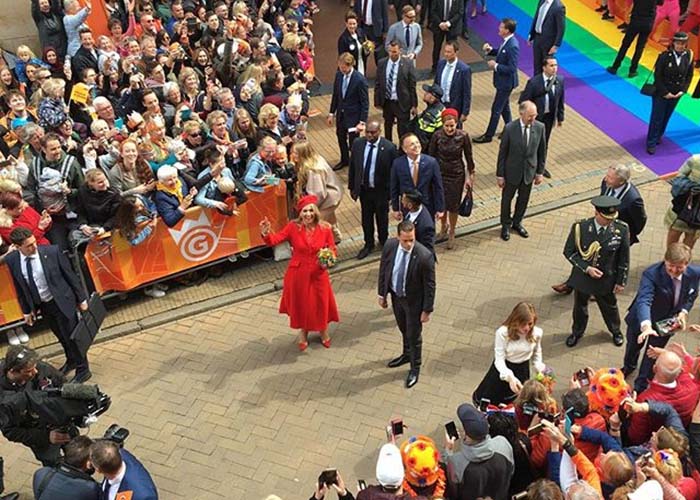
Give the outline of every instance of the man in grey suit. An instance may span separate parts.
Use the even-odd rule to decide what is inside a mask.
[[[536,105],[531,101],[523,101],[519,106],[519,112],[520,118],[511,122],[505,127],[500,146],[497,163],[497,184],[502,189],[501,210],[500,218],[501,224],[501,238],[505,241],[510,240],[510,227],[525,239],[530,235],[522,225],[522,221],[527,207],[533,183],[538,186],[542,181],[545,168],[546,153],[545,126],[540,122],[536,121],[537,113]],[[517,198],[514,212],[511,218],[511,210],[512,200],[517,192]]]
[[[404,5],[402,12],[402,20],[392,24],[389,28],[385,42],[385,47],[388,52],[392,42],[397,42],[399,46],[401,54],[414,62],[423,47],[422,34],[420,25],[416,22],[416,10],[410,5]]]
[[[392,309],[403,338],[403,353],[389,362],[388,366],[393,368],[410,363],[410,370],[405,383],[407,389],[413,387],[418,381],[421,362],[422,340],[422,324],[428,322],[433,309],[435,296],[435,260],[433,254],[420,243],[416,241],[414,224],[407,219],[398,224],[398,238],[388,240],[383,249],[378,278],[378,304],[385,310],[388,306],[388,295],[392,296]]]
[[[375,80],[374,104],[376,108],[382,109],[384,119],[385,137],[392,142],[393,123],[397,121],[398,133],[398,140],[410,130],[410,119],[416,115],[417,109],[416,76],[415,67],[409,60],[401,57],[398,42],[392,41],[388,48],[389,57],[381,59],[377,67],[377,72]]]

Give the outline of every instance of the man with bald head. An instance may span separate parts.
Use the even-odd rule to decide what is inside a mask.
[[[362,225],[365,244],[357,255],[357,259],[365,259],[373,250],[375,245],[374,234],[374,223],[376,219],[377,231],[380,249],[388,239],[388,218],[390,191],[390,177],[392,164],[397,155],[396,147],[391,141],[381,136],[381,126],[378,120],[372,119],[366,124],[364,137],[359,138],[353,142],[350,157],[350,166],[348,178],[348,188],[354,201],[360,200]]]
[[[676,410],[686,427],[689,425],[694,409],[697,404],[700,391],[689,374],[683,371],[683,363],[680,357],[673,352],[663,349],[653,349],[658,358],[653,368],[654,376],[650,383],[648,388],[638,395],[637,402],[655,401],[669,404]],[[631,416],[627,432],[629,444],[636,445],[646,443],[654,431],[658,430],[663,422],[651,417],[648,413],[636,413]]]
[[[512,121],[505,127],[499,149],[497,164],[497,182],[502,191],[500,220],[502,225],[501,238],[505,241],[509,241],[511,228],[524,238],[530,236],[522,224],[533,183],[538,186],[542,181],[545,168],[546,152],[545,128],[543,123],[536,121],[537,113],[536,105],[531,101],[523,101],[519,106],[519,119]],[[517,192],[517,198],[514,211],[511,216],[511,204]]]

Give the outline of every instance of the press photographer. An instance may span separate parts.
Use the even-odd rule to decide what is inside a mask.
[[[63,374],[48,363],[40,361],[36,352],[23,346],[11,346],[8,350],[2,365],[0,376],[0,388],[6,393],[18,393],[38,391],[48,388],[59,388],[66,382]],[[30,448],[37,459],[45,466],[50,466],[56,464],[60,457],[61,445],[67,444],[70,440],[70,436],[66,433],[54,430],[32,413],[25,411],[15,419],[2,426],[2,434],[10,441],[21,443]]]
[[[36,500],[99,500],[101,496],[101,487],[92,477],[95,471],[90,462],[90,449],[94,441],[87,436],[80,435],[72,439],[64,448],[64,459],[54,467],[43,467],[35,472],[33,482],[34,495]]]

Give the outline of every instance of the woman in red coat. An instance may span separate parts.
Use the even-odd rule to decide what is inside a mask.
[[[52,220],[50,215],[45,211],[40,214],[26,203],[18,193],[10,192],[4,192],[0,194],[0,207],[4,208],[8,217],[4,217],[0,218],[0,236],[8,245],[10,242],[10,234],[12,230],[18,227],[23,227],[29,229],[36,238],[38,245],[50,245],[49,240],[45,237],[45,233],[50,229]]]
[[[272,247],[287,240],[292,248],[292,257],[285,274],[283,291],[279,311],[289,316],[291,328],[300,329],[298,348],[303,352],[308,346],[308,331],[316,331],[320,333],[323,346],[329,349],[331,340],[327,332],[328,322],[339,322],[339,316],[327,269],[320,264],[318,254],[321,249],[329,248],[335,256],[336,250],[331,226],[321,220],[316,196],[310,195],[301,198],[297,205],[298,219],[290,222],[279,232],[274,235],[271,231],[271,224],[267,218],[260,222],[261,233],[265,242]]]

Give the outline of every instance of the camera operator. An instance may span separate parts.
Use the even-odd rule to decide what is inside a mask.
[[[104,500],[113,500],[121,493],[132,493],[128,497],[132,500],[158,500],[158,494],[157,489],[150,475],[144,466],[136,457],[113,441],[105,439],[94,442],[91,448],[90,460],[97,472],[103,474],[104,480],[101,486]]]
[[[35,472],[33,482],[34,495],[36,500],[101,500],[101,487],[91,476],[95,472],[89,460],[91,447],[94,443],[89,437],[81,435],[72,439],[64,448],[64,460],[54,467],[43,467]]]
[[[63,374],[48,363],[39,360],[36,352],[23,346],[11,346],[8,350],[2,365],[0,376],[0,390],[6,393],[19,393],[29,391],[37,391],[48,388],[59,388],[66,382]],[[62,446],[70,441],[70,437],[67,433],[56,430],[52,430],[32,413],[25,411],[14,421],[3,426],[1,430],[4,436],[10,441],[21,443],[31,448],[36,458],[45,466],[55,465],[59,460]]]

